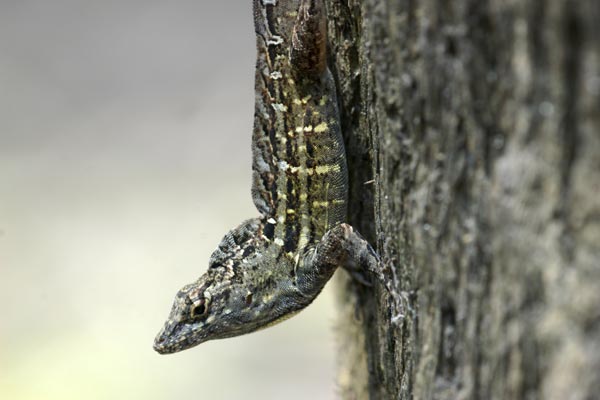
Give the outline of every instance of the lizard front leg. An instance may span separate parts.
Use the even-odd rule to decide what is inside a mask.
[[[315,287],[317,282],[330,277],[337,267],[341,267],[348,271],[358,282],[369,286],[372,278],[381,283],[392,299],[392,321],[397,322],[403,318],[404,301],[402,297],[395,288],[393,275],[386,277],[384,264],[370,244],[349,224],[343,223],[329,230],[317,244],[317,245],[305,253],[298,275],[299,289],[309,291]]]

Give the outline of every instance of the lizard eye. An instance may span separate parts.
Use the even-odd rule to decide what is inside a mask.
[[[193,318],[202,317],[206,316],[208,312],[208,308],[205,299],[202,299],[196,304],[192,307],[191,311],[191,315]]]

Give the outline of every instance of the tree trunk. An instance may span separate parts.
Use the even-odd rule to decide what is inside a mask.
[[[329,0],[330,64],[337,82],[350,170],[350,222],[377,247],[406,304],[399,326],[391,323],[389,294],[379,285],[366,289],[340,273],[341,323],[339,388],[344,399],[592,399],[600,397],[600,126],[600,2],[591,0],[519,1],[458,0],[454,1]]]

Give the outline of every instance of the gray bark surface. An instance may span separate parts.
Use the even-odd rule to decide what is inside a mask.
[[[346,399],[600,399],[600,3],[592,0],[521,1],[453,1],[331,0],[329,6],[330,65],[337,82],[350,170],[350,222],[377,248],[406,303],[400,326],[390,324],[389,296],[379,284],[367,289],[338,273],[342,314],[338,329],[340,348],[339,392]]]

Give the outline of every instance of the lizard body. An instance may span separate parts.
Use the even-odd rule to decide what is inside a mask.
[[[370,245],[345,223],[347,191],[347,169],[334,82],[326,63],[326,20],[323,0],[253,0],[254,21],[257,40],[257,57],[255,81],[256,100],[252,142],[253,158],[252,198],[261,216],[246,221],[228,233],[210,258],[208,271],[195,282],[185,286],[177,293],[169,318],[155,340],[154,347],[159,353],[170,353],[186,349],[208,340],[235,336],[255,331],[283,320],[311,304],[339,265],[349,270],[377,270],[380,261]]]

